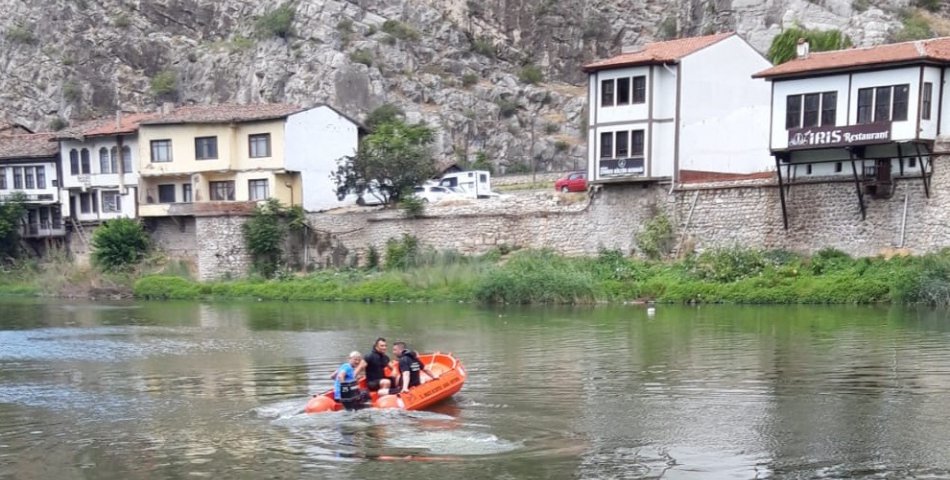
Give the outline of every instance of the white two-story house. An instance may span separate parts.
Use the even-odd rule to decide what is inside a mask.
[[[22,221],[21,236],[26,239],[59,239],[65,235],[60,199],[58,164],[58,149],[52,133],[0,135],[0,201],[8,200],[16,193],[22,194],[25,202],[26,212]]]
[[[336,196],[330,173],[336,169],[338,159],[356,152],[362,126],[331,107],[322,104],[309,108],[284,104],[232,105],[196,105],[179,107],[142,122],[139,128],[140,217],[173,217],[235,212],[258,201],[275,198],[287,206],[301,206],[308,211],[320,211],[344,205]]]
[[[137,197],[138,185],[137,158],[139,154],[137,131],[140,122],[156,115],[152,113],[131,113],[119,112],[114,119],[108,118],[85,122],[58,134],[63,173],[63,215],[75,221],[86,223],[95,223],[120,217],[133,218],[137,216]]]
[[[741,37],[734,33],[720,34],[653,43],[583,67],[589,78],[588,176],[592,183],[669,180],[679,182],[690,174],[709,172],[743,174],[769,171],[772,167],[768,152],[769,87],[752,79],[751,75],[772,65]]]
[[[866,196],[886,198],[893,194],[895,181],[907,178],[922,178],[925,191],[929,196],[930,154],[936,137],[945,132],[950,109],[944,107],[944,87],[950,65],[950,37],[827,52],[809,52],[808,43],[800,43],[797,59],[757,72],[753,77],[766,79],[772,86],[769,144],[782,184],[786,185],[800,181],[845,181],[857,183],[857,199],[863,216]]]

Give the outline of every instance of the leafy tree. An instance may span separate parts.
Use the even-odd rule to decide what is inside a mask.
[[[388,204],[398,202],[404,192],[432,177],[436,172],[430,147],[434,139],[434,131],[423,123],[409,124],[400,119],[391,119],[376,126],[375,131],[362,139],[356,155],[340,158],[337,171],[331,175],[337,186],[337,196],[341,199],[351,192],[361,196],[365,194],[373,195]]]
[[[20,227],[23,217],[26,212],[24,201],[25,198],[23,192],[16,192],[0,202],[0,263],[6,262],[18,256],[19,251]]]
[[[272,198],[256,207],[252,217],[242,226],[245,243],[253,258],[255,271],[268,278],[273,277],[277,271],[283,251],[282,247],[287,233],[287,228],[282,221],[281,218],[284,213],[282,206],[277,199]]]
[[[838,30],[811,30],[796,26],[785,30],[774,38],[767,53],[767,57],[772,63],[777,65],[786,62],[795,58],[799,38],[802,38],[809,42],[809,50],[815,52],[837,50],[851,47],[853,43],[849,37]]]
[[[294,4],[292,2],[288,2],[275,9],[265,14],[259,18],[256,23],[256,30],[259,37],[264,38],[273,36],[286,39],[294,34],[292,26],[296,11]]]
[[[118,270],[134,264],[140,261],[148,250],[149,244],[149,238],[142,226],[136,219],[121,218],[107,222],[95,230],[92,239],[92,259],[95,264],[106,270]]]

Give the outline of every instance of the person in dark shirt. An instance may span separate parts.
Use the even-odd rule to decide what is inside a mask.
[[[395,383],[393,378],[385,376],[385,368],[390,364],[390,358],[386,355],[387,346],[386,339],[381,337],[375,341],[372,351],[365,355],[356,369],[356,373],[357,379],[364,370],[367,382],[367,388],[371,391],[378,391],[380,395],[388,394],[391,386]]]
[[[420,361],[416,352],[409,350],[404,342],[396,342],[394,345],[394,355],[398,357],[400,375],[395,388],[396,392],[405,392],[411,388],[421,384],[420,371],[425,373],[434,379],[439,377],[432,372]]]

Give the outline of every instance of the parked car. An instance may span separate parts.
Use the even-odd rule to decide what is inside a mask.
[[[458,197],[462,196],[451,189],[452,188],[436,185],[426,185],[414,187],[413,197],[414,196],[421,199],[422,201],[434,203],[450,197]]]
[[[588,188],[586,176],[586,172],[573,172],[559,179],[555,183],[555,190],[562,192],[584,192]]]

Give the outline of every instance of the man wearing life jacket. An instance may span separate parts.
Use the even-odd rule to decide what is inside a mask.
[[[336,370],[332,376],[334,380],[334,398],[337,402],[341,402],[348,410],[355,407],[361,401],[361,396],[355,374],[355,368],[362,362],[362,355],[357,351],[352,351],[348,357],[348,361],[344,363]]]
[[[395,342],[393,351],[398,359],[399,367],[399,374],[397,382],[396,392],[405,392],[411,388],[421,384],[420,371],[425,373],[434,379],[439,377],[424,366],[415,352],[408,349],[405,342]]]

